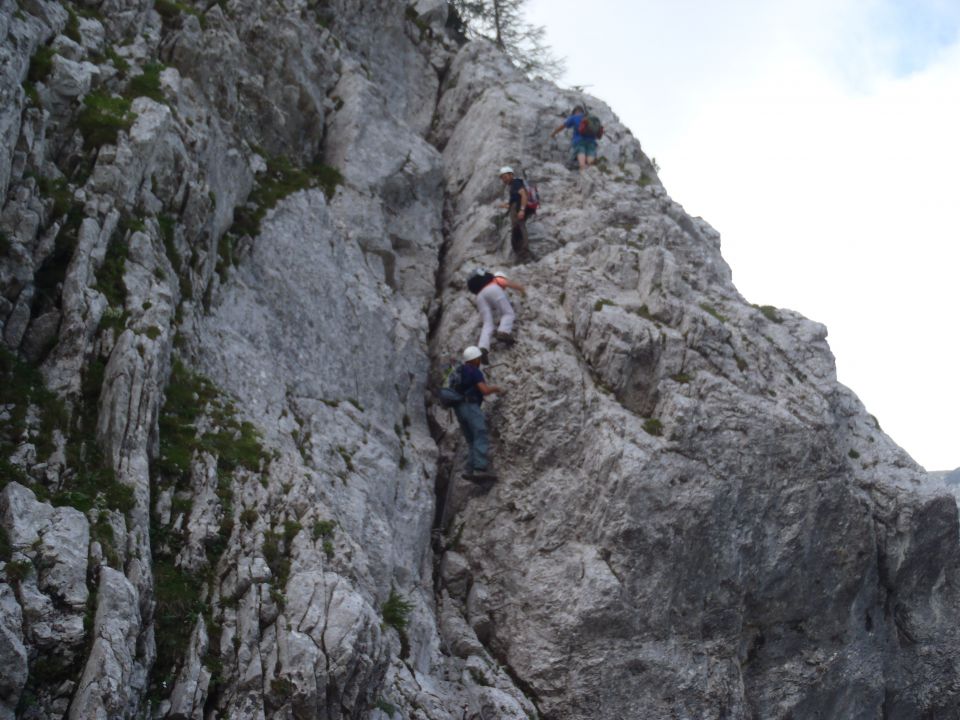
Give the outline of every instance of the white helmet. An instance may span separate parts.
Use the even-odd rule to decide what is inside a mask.
[[[462,355],[464,362],[469,362],[478,358],[482,358],[482,351],[478,347],[474,346],[469,346],[464,350]]]
[[[500,278],[504,278],[506,277],[505,273],[501,271],[498,271],[494,273],[494,277]]]
[[[505,174],[513,174],[514,170],[509,166],[502,166],[499,171],[498,175],[501,176]]]

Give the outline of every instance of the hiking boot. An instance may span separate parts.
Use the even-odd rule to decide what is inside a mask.
[[[490,364],[489,353],[488,348],[481,348],[481,355],[480,360],[481,364],[486,365]]]
[[[494,482],[498,480],[498,476],[491,470],[469,470],[463,473],[462,477],[467,480],[473,482]]]
[[[499,343],[503,345],[508,348],[512,347],[516,342],[511,333],[497,331],[495,333],[495,337]]]

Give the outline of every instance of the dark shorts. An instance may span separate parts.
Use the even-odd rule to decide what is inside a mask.
[[[597,146],[595,138],[591,138],[581,137],[577,142],[573,144],[573,150],[575,155],[583,154],[587,157],[597,158]]]

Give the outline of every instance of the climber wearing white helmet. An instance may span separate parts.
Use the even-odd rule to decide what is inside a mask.
[[[485,395],[504,392],[500,387],[487,384],[485,376],[479,367],[482,355],[480,348],[471,345],[463,351],[463,363],[460,369],[461,376],[459,380],[457,389],[464,397],[464,401],[454,406],[454,411],[468,446],[467,470],[462,477],[471,481],[488,480],[496,480],[497,476],[489,469],[489,442],[486,424],[481,405]]]
[[[499,176],[500,180],[509,190],[509,201],[505,203],[500,203],[500,207],[509,209],[509,213],[511,224],[511,244],[517,260],[522,262],[531,259],[530,252],[528,248],[528,234],[526,226],[526,220],[533,211],[527,208],[530,198],[523,179],[516,177],[511,166],[500,167]]]

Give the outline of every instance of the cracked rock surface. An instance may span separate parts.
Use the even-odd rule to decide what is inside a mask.
[[[753,306],[734,288],[716,231],[671,200],[640,144],[601,101],[590,101],[606,125],[598,166],[581,174],[566,167],[566,143],[547,137],[579,95],[524,77],[486,41],[464,43],[451,33],[446,2],[370,0],[192,3],[111,0],[98,4],[32,0],[0,3],[0,654],[0,718],[478,719],[910,717],[949,718],[960,713],[956,502],[895,444],[836,377],[825,328],[787,309]],[[517,297],[516,346],[494,349],[488,376],[507,391],[486,404],[500,482],[483,487],[460,480],[464,446],[452,414],[432,402],[429,390],[441,363],[476,341],[480,324],[464,280],[477,265],[504,271],[529,291]],[[538,183],[544,206],[530,226],[532,261],[512,258],[497,169],[505,163],[523,169]]]

